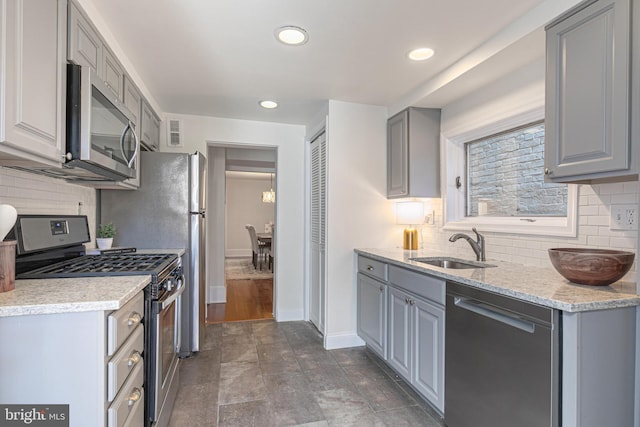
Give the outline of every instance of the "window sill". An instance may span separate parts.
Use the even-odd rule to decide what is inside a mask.
[[[510,234],[538,235],[545,236],[572,237],[577,237],[577,226],[576,221],[568,218],[535,218],[491,217],[467,217],[454,221],[450,221],[445,224],[443,229],[452,231],[469,230],[473,227],[477,228],[481,231]],[[533,219],[533,223],[528,221]]]

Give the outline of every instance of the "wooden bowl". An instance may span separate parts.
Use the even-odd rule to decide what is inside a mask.
[[[584,285],[599,286],[605,286],[620,280],[631,268],[634,260],[635,254],[630,252],[615,250],[580,248],[553,248],[548,250],[549,256],[553,265],[560,274],[571,282]]]

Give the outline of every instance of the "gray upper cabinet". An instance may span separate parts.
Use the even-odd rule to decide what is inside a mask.
[[[125,74],[124,79],[124,99],[124,104],[132,113],[135,119],[133,124],[135,125],[136,129],[136,134],[140,137],[139,127],[140,121],[140,117],[142,105],[142,96],[139,91],[135,84]]]
[[[630,122],[631,9],[630,0],[599,0],[581,4],[560,17],[546,28],[547,67],[546,71],[545,168],[546,181],[569,182],[627,175],[632,173]]]
[[[65,89],[66,70],[65,65],[67,4],[66,0],[16,0],[1,3],[0,12],[0,41],[3,59],[0,63],[0,111],[0,164],[26,167],[38,165],[61,166],[65,137]]]
[[[115,56],[106,46],[103,46],[103,67],[102,78],[108,86],[121,101],[123,99],[124,77],[124,70]]]
[[[160,127],[160,119],[145,99],[143,99],[140,117],[141,121],[140,126],[140,132],[141,144],[142,142],[149,151],[159,151]]]
[[[388,120],[387,129],[387,198],[416,197],[440,197],[439,163],[440,117],[441,113],[440,109],[428,109],[411,107],[393,116]]]
[[[67,56],[68,60],[78,65],[90,66],[94,70],[100,75],[103,73],[102,61],[103,55],[102,49],[103,45],[102,41],[96,30],[74,2],[69,2],[69,8],[68,31],[68,49]]]

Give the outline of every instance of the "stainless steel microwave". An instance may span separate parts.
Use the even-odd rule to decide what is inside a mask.
[[[90,67],[67,64],[66,159],[65,167],[77,170],[84,180],[106,180],[119,181],[136,177],[136,157],[139,153],[140,144],[135,131],[134,116]]]

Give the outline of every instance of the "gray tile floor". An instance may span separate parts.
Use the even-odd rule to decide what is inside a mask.
[[[194,357],[181,362],[181,383],[170,423],[172,427],[221,426],[261,427],[266,426],[416,426],[439,427],[443,425],[441,419],[398,377],[375,355],[363,347],[327,351],[323,349],[320,335],[309,322],[295,322],[254,321],[249,322],[208,325],[206,330],[207,336],[202,351]]]

